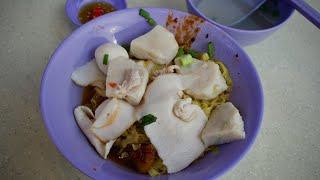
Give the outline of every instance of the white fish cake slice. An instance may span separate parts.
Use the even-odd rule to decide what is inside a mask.
[[[149,32],[135,39],[131,42],[130,49],[130,54],[140,59],[152,60],[154,63],[161,64],[169,64],[172,59],[176,56],[179,47],[177,42],[173,34],[165,28],[159,25],[155,27]]]
[[[84,65],[78,68],[72,73],[71,78],[77,85],[82,86],[87,86],[95,82],[102,81],[102,82],[105,81],[105,76],[99,69],[95,61],[96,60],[91,60]]]
[[[139,104],[145,92],[149,76],[147,69],[131,60],[127,58],[122,57],[118,57],[108,65],[108,71],[106,81],[106,97],[112,97],[127,100],[130,104],[135,105]]]
[[[180,99],[178,92],[184,89],[179,75],[171,74],[166,74],[158,77],[149,85],[145,95],[145,102],[139,110],[138,115],[140,119],[143,115],[151,114],[157,117],[157,121],[144,127],[146,134],[150,139],[151,143],[153,144],[164,164],[167,167],[168,173],[175,173],[185,168],[202,154],[204,150],[204,145],[201,140],[200,135],[207,119],[204,113],[198,105],[191,105],[193,109],[193,118],[187,122],[179,118],[172,112],[175,105]]]
[[[124,57],[128,58],[129,56],[126,50],[122,46],[112,43],[107,43],[100,45],[95,51],[95,56],[96,62],[100,70],[105,74],[107,74],[107,67],[108,65],[103,63],[103,61],[105,54],[108,54],[108,62],[109,62],[113,61],[116,58],[121,56]]]
[[[181,67],[181,65],[178,59],[175,59],[175,63],[180,66],[180,70],[177,71],[184,76],[183,81],[186,87],[187,87],[185,91],[188,94],[197,99],[204,100],[210,100],[216,97],[227,89],[228,87],[224,78],[220,70],[219,65],[211,61],[205,62],[195,59],[193,59],[194,63],[190,65],[185,67]]]
[[[212,113],[202,132],[201,136],[204,143],[205,143],[206,147],[213,145],[217,145],[231,142],[236,140],[240,140],[245,138],[244,123],[241,116],[239,112],[234,106],[232,103],[228,102],[218,106]]]
[[[79,126],[82,131],[86,136],[90,142],[95,148],[98,153],[104,158],[106,159],[115,140],[109,141],[105,144],[100,141],[93,133],[90,129],[93,123],[92,121],[94,121],[94,116],[92,112],[88,107],[84,106],[80,106],[76,108],[75,107],[74,113],[76,120]]]
[[[109,99],[104,101],[96,110],[95,116],[96,120],[93,124],[91,128],[91,129],[94,134],[100,141],[105,142],[116,139],[117,138],[124,132],[135,122],[134,113],[134,107],[122,100],[119,100],[115,98],[111,99]]]

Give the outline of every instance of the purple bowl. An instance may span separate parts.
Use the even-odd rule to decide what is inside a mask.
[[[94,51],[101,43],[114,40],[113,32],[120,31],[134,25],[146,21],[138,15],[139,9],[125,9],[127,10],[118,11],[94,20],[82,26],[76,30],[66,39],[61,43],[52,56],[45,70],[42,78],[40,100],[42,116],[48,132],[51,138],[61,153],[76,167],[89,176],[96,179],[150,179],[150,176],[138,174],[119,165],[111,161],[102,159],[88,141],[77,125],[73,115],[74,108],[80,104],[83,89],[73,83],[70,77],[73,71],[78,67],[84,64],[94,56]],[[208,41],[214,42],[216,49],[216,57],[225,63],[229,69],[234,83],[231,100],[239,109],[244,119],[246,135],[247,139],[219,146],[219,154],[208,153],[205,156],[182,171],[174,174],[161,176],[159,179],[205,179],[216,178],[224,173],[239,161],[251,147],[259,130],[262,119],[263,111],[263,94],[261,84],[257,73],[247,54],[242,49],[229,35],[211,23],[205,22],[201,25],[201,29],[193,45],[193,48],[200,51],[205,51]],[[158,24],[165,24],[168,13],[172,12],[174,16],[180,18],[189,14],[183,12],[161,8],[146,8],[154,18]],[[149,28],[147,23],[142,23],[145,29]],[[134,38],[127,36],[128,40]]]
[[[127,8],[126,0],[68,0],[66,1],[65,10],[68,17],[75,25],[80,26],[82,25],[78,18],[78,13],[82,6],[89,3],[94,2],[105,2],[109,3],[114,6],[116,10],[121,10]]]
[[[196,6],[201,0],[186,0],[188,11],[189,13],[197,15],[218,26],[228,33],[229,34],[242,46],[246,46],[255,44],[265,39],[285,24],[286,21],[290,18],[294,11],[294,9],[285,1],[278,1],[278,4],[280,15],[279,21],[273,26],[269,28],[265,29],[257,30],[248,30],[238,29],[222,25],[206,17],[202,12],[198,10]]]

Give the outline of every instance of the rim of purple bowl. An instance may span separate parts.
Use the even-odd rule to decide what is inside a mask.
[[[207,21],[216,25],[221,28],[224,28],[228,30],[243,32],[247,32],[256,33],[266,32],[275,29],[277,29],[289,20],[292,15],[293,15],[294,9],[292,8],[289,16],[285,18],[282,22],[276,25],[269,28],[264,29],[250,30],[240,29],[234,28],[227,26],[221,24],[216,22],[209,18],[200,11],[198,9],[194,4],[192,0],[186,0],[187,4],[189,4],[192,9],[199,14],[199,16],[203,18]]]
[[[44,91],[43,91],[45,84],[45,79],[49,68],[58,51],[63,48],[66,43],[78,32],[82,31],[88,26],[100,20],[102,16],[83,24],[81,27],[80,27],[75,30],[60,42],[60,43],[52,54],[49,61],[46,66],[41,78],[40,95],[39,101],[41,114],[47,131],[51,140],[60,153],[64,156],[63,157],[77,169],[88,176],[94,179],[96,177],[87,170],[87,169],[80,166],[74,162],[72,160],[64,151],[57,141],[54,135],[53,129],[49,126],[49,122],[47,120],[46,115],[43,104]],[[245,57],[248,61],[247,62],[249,67],[252,71],[257,81],[259,96],[257,101],[260,102],[260,111],[258,112],[257,127],[252,134],[252,138],[249,142],[245,149],[239,156],[235,158],[223,167],[219,173],[212,175],[210,173],[210,179],[215,179],[221,176],[231,169],[250,151],[253,144],[261,128],[262,121],[264,112],[264,97],[262,85],[260,78],[256,69],[251,60],[251,59],[239,44],[239,43],[232,38],[229,34],[222,30],[219,26],[211,24],[216,27],[219,31],[231,40],[243,53]],[[109,18],[118,14],[123,13],[127,11],[135,11],[141,8],[125,8],[127,9],[120,10],[113,12],[107,14],[109,15],[102,15],[105,16],[109,16]],[[145,7],[144,9],[149,10],[171,10],[181,12],[186,14],[190,14],[190,13],[168,8],[149,8]]]

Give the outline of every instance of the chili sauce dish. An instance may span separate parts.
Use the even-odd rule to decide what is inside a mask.
[[[43,75],[41,87],[40,101],[43,118],[49,134],[60,151],[73,165],[89,176],[96,179],[113,178],[148,179],[155,175],[159,178],[188,179],[200,178],[204,179],[217,178],[237,163],[251,147],[259,130],[263,113],[263,94],[259,77],[249,58],[239,45],[224,32],[217,27],[196,16],[179,11],[161,8],[125,9],[91,21],[80,27],[61,43],[52,56]]]
[[[80,26],[90,21],[91,20],[101,16],[118,10],[124,9],[128,6],[127,5],[125,0],[93,0],[95,1],[89,0],[67,0],[65,6],[65,8],[66,14],[73,24]]]

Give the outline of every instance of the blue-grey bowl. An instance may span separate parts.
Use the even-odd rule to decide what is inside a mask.
[[[230,35],[242,46],[246,46],[255,44],[265,39],[285,24],[286,21],[290,18],[294,11],[294,10],[289,4],[284,1],[278,1],[278,5],[280,14],[279,20],[271,27],[266,29],[252,30],[247,30],[239,29],[222,25],[205,16],[196,6],[201,0],[186,0],[187,6],[189,12],[203,18],[209,22],[214,24],[218,26],[228,33]]]

